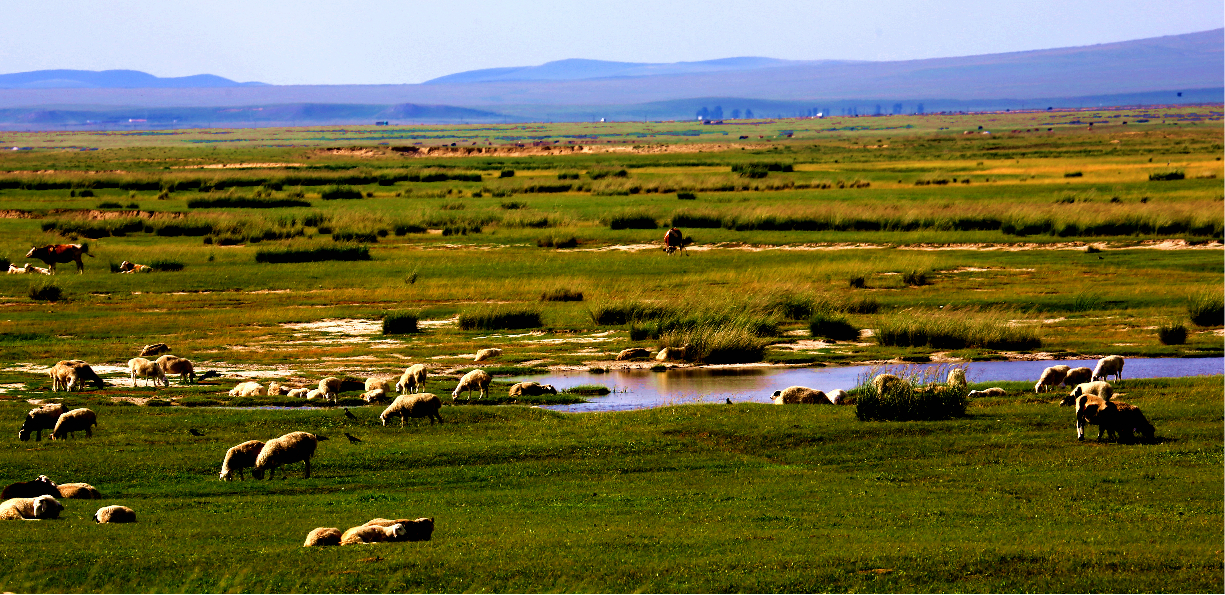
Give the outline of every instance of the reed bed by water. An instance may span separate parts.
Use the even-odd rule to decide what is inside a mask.
[[[926,346],[938,349],[962,349],[974,347],[1001,350],[1017,350],[1034,349],[1042,345],[1042,341],[1034,328],[1012,324],[1009,319],[1016,315],[1001,309],[971,309],[949,312],[911,309],[883,319],[874,334],[881,345],[907,347],[921,347]]]

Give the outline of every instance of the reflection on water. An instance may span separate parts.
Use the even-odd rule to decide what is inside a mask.
[[[617,411],[691,403],[721,403],[728,399],[737,402],[770,402],[772,393],[793,385],[805,386],[825,391],[854,388],[860,375],[870,370],[865,366],[817,368],[675,369],[664,372],[652,372],[648,370],[613,370],[600,375],[584,371],[561,372],[547,375],[518,377],[516,381],[531,380],[554,385],[559,389],[584,384],[601,384],[617,392],[606,396],[590,398],[588,403],[547,407],[554,410],[572,412]],[[1217,375],[1225,373],[1225,358],[1136,358],[1126,360],[1123,378],[1145,378]],[[1058,364],[1093,368],[1098,360],[1062,360],[1054,361],[969,362],[967,378],[971,382],[1012,381],[1035,382],[1045,367]]]

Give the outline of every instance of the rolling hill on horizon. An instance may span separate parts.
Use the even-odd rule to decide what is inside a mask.
[[[0,74],[0,89],[100,88],[202,88],[225,87],[266,86],[266,83],[254,82],[239,83],[216,75],[204,74],[181,77],[159,77],[139,71],[131,70],[108,70],[104,71],[70,70],[45,70],[5,74]]]

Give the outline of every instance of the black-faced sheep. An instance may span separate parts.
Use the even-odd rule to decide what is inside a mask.
[[[407,368],[395,386],[398,394],[409,394],[423,391],[427,376],[427,372],[426,367],[422,364],[414,364]]]
[[[141,357],[155,356],[171,351],[168,345],[164,343],[157,343],[144,346],[138,355]]]
[[[1068,365],[1056,365],[1044,369],[1034,387],[1034,393],[1048,392],[1061,385],[1065,380],[1066,376],[1070,369]]]
[[[1121,381],[1121,374],[1125,363],[1123,357],[1115,355],[1111,355],[1100,359],[1092,373],[1092,380],[1105,380],[1111,375],[1115,376],[1117,380]]]
[[[402,428],[407,417],[418,418],[429,417],[432,425],[436,420],[440,423],[444,422],[439,414],[441,402],[438,397],[430,393],[420,393],[413,395],[400,395],[379,415],[384,427],[391,416],[399,416]]]
[[[469,372],[463,376],[454,390],[452,395],[453,399],[457,399],[460,392],[467,391],[467,400],[471,400],[471,391],[475,389],[479,391],[479,398],[486,398],[488,395],[488,387],[491,381],[491,376],[483,370],[477,369]]]
[[[66,410],[61,403],[49,403],[33,409],[28,413],[19,433],[19,440],[28,441],[31,433],[35,434],[36,441],[41,441],[42,430],[52,430],[59,418]]]
[[[389,541],[401,541],[405,533],[404,525],[394,524],[387,527],[376,525],[363,525],[346,530],[343,534],[340,542],[341,546],[348,545],[374,543]]]
[[[100,508],[94,515],[95,522],[100,524],[109,523],[136,523],[136,514],[132,509],[125,506],[115,505]]]
[[[423,517],[412,520],[406,519],[390,519],[380,518],[372,519],[363,525],[370,526],[372,525],[377,526],[388,527],[397,524],[401,525],[405,530],[404,536],[391,541],[427,541],[431,539],[434,528],[434,519]]]
[[[309,479],[310,475],[310,461],[316,450],[318,442],[328,438],[301,431],[289,433],[268,441],[261,450],[252,469],[252,475],[258,479],[262,479],[266,470],[270,481],[276,469],[281,466],[298,462],[304,462],[305,468],[304,478]]]
[[[340,546],[343,533],[337,528],[325,527],[320,527],[312,530],[308,535],[302,547],[331,546]]]
[[[478,350],[475,355],[474,362],[480,362],[502,355],[502,350],[498,348],[489,348]]]
[[[251,440],[229,448],[224,456],[219,478],[223,481],[230,481],[236,472],[239,479],[243,479],[243,469],[254,467],[259,454],[264,446],[264,442],[257,440]]]
[[[342,383],[341,379],[334,377],[328,377],[319,381],[318,388],[320,394],[324,399],[334,403],[337,402]]]
[[[509,390],[509,396],[513,397],[530,396],[538,396],[546,394],[558,394],[556,388],[551,385],[542,385],[537,382],[531,381],[527,382],[522,382],[511,386]]]
[[[156,362],[162,369],[165,374],[180,374],[181,384],[187,384],[189,379],[191,383],[196,383],[196,377],[193,363],[189,360],[173,355],[167,354],[159,357]]]
[[[265,387],[259,383],[254,381],[249,381],[238,384],[228,392],[229,396],[234,397],[242,397],[265,396],[267,393]]]
[[[1073,387],[1079,384],[1092,382],[1092,369],[1085,367],[1077,367],[1069,370],[1064,379],[1064,385],[1068,387]]]
[[[33,498],[39,496],[46,495],[55,497],[59,496],[58,486],[45,475],[41,475],[34,480],[26,482],[16,482],[5,487],[0,495],[0,501],[7,500],[14,498]]]
[[[1131,443],[1134,439],[1133,432],[1137,432],[1150,441],[1154,440],[1155,432],[1154,426],[1148,421],[1139,408],[1126,403],[1115,403],[1116,407],[1115,415],[1109,420],[1108,435],[1113,436],[1117,435],[1119,440]]]
[[[823,391],[800,386],[792,386],[785,389],[773,393],[773,404],[833,404],[832,402]]]
[[[998,387],[991,387],[983,390],[973,390],[969,392],[967,396],[970,398],[983,397],[1002,397],[1007,395],[1005,389]]]
[[[1068,395],[1064,397],[1060,403],[1061,406],[1066,406],[1073,405],[1078,397],[1086,394],[1100,397],[1107,402],[1113,399],[1113,389],[1111,385],[1104,381],[1091,382],[1078,384]]]
[[[63,506],[53,497],[49,495],[43,495],[32,498],[14,498],[3,501],[0,505],[0,520],[37,520],[58,518]]]
[[[63,440],[78,431],[84,430],[87,437],[92,437],[92,427],[97,425],[96,414],[91,410],[84,407],[66,412],[59,417],[51,436],[52,440]]]
[[[647,358],[651,357],[651,352],[644,348],[629,348],[621,351],[616,358],[617,361],[622,361],[641,358]]]
[[[130,359],[127,363],[128,368],[130,372],[133,387],[137,387],[137,378],[139,377],[147,380],[151,378],[155,387],[156,387],[159,381],[165,386],[168,386],[169,382],[160,364],[155,361],[151,361],[144,358],[139,357]]]
[[[65,499],[101,499],[102,495],[96,488],[87,483],[66,483],[57,485],[58,493],[58,497]]]

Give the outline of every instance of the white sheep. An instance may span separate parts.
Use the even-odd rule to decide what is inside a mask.
[[[1114,375],[1117,380],[1121,381],[1121,374],[1125,363],[1123,356],[1111,355],[1100,359],[1092,373],[1092,380],[1106,380],[1109,376]]]
[[[66,410],[61,403],[50,403],[30,410],[19,432],[19,439],[27,442],[32,432],[36,435],[36,441],[41,441],[41,430],[53,430],[58,419]]]
[[[787,388],[773,393],[773,402],[778,405],[787,404],[832,404],[832,402],[823,391],[801,386],[792,386]]]
[[[1002,397],[1007,395],[1005,389],[998,387],[992,387],[981,390],[973,390],[969,392],[967,396],[971,398],[980,397]]]
[[[255,381],[247,381],[237,385],[228,392],[229,396],[234,397],[243,397],[266,396],[266,387]]]
[[[502,349],[496,348],[489,348],[478,350],[475,355],[474,362],[480,362],[502,355]]]
[[[1063,383],[1070,366],[1064,365],[1057,365],[1045,368],[1034,386],[1034,393],[1048,392]]]
[[[533,396],[538,396],[546,394],[558,394],[556,388],[551,385],[542,385],[537,382],[530,381],[528,382],[522,382],[511,386],[508,392],[510,397]]]
[[[1078,397],[1086,394],[1096,396],[1106,401],[1111,401],[1113,397],[1113,388],[1108,382],[1102,381],[1091,382],[1078,384],[1070,393],[1061,400],[1060,405],[1065,406],[1073,405]]]
[[[94,487],[87,483],[64,483],[57,486],[60,498],[69,499],[102,499],[101,493]]]
[[[293,388],[288,391],[287,396],[295,398],[305,398],[311,390],[306,388]]]
[[[87,408],[79,408],[67,412],[61,415],[58,419],[51,436],[52,440],[61,440],[66,438],[72,433],[83,430],[86,432],[87,437],[92,437],[92,427],[97,425],[96,414],[91,410]]]
[[[842,389],[836,389],[827,394],[827,398],[835,405],[844,404],[847,400],[849,396],[848,392]]]
[[[162,369],[165,374],[176,374],[180,375],[180,384],[187,384],[190,378],[191,383],[196,383],[196,376],[194,370],[194,365],[190,360],[173,355],[167,354],[157,358],[156,362]]]
[[[373,519],[363,524],[367,526],[373,525],[385,527],[389,527],[396,524],[403,526],[406,534],[391,541],[426,541],[430,540],[434,527],[434,519],[431,517],[422,517],[415,519],[391,519],[379,518]]]
[[[947,385],[954,387],[965,387],[967,384],[965,368],[958,367],[951,370],[950,371],[947,378]]]
[[[0,503],[0,520],[37,520],[57,518],[64,507],[53,497],[49,495],[43,495],[32,498],[12,498]]]
[[[678,347],[666,347],[661,349],[655,357],[656,360],[662,362],[666,361],[670,359],[677,360],[684,360],[691,346],[687,345]]]
[[[486,398],[488,395],[488,387],[491,381],[491,376],[483,370],[476,369],[469,372],[463,376],[454,390],[452,395],[453,399],[457,399],[460,392],[467,391],[467,400],[471,400],[471,390],[478,389],[480,394],[478,398]]]
[[[422,364],[413,364],[407,368],[395,386],[398,394],[414,393],[423,391],[427,376],[427,372],[426,367]]]
[[[413,395],[399,395],[380,415],[380,419],[385,427],[389,417],[400,416],[400,426],[404,426],[406,417],[418,418],[429,417],[432,425],[436,420],[440,423],[444,422],[439,414],[441,402],[438,397],[430,393],[420,393]]]
[[[221,481],[230,481],[236,471],[239,479],[243,479],[243,469],[254,467],[259,454],[265,445],[261,440],[251,440],[227,449],[219,476]]]
[[[651,357],[650,351],[644,348],[627,348],[620,352],[615,359],[618,361],[622,361],[640,358],[647,358]]]
[[[387,394],[385,390],[381,388],[376,388],[372,390],[369,390],[361,395],[361,398],[368,403],[376,403],[384,401],[386,398]]]
[[[341,538],[340,545],[349,545],[371,543],[377,543],[387,541],[401,541],[406,533],[404,526],[398,523],[387,527],[376,525],[363,525],[346,530]]]
[[[342,383],[341,379],[334,377],[328,377],[319,381],[318,390],[321,396],[325,399],[334,403],[337,402]]]
[[[1069,370],[1065,376],[1064,381],[1064,385],[1068,387],[1073,387],[1079,384],[1092,382],[1092,370],[1087,367],[1077,367]]]
[[[94,515],[95,522],[100,524],[111,523],[136,523],[136,517],[135,512],[129,507],[117,505],[113,505],[100,508]]]
[[[151,378],[154,386],[156,387],[159,381],[168,388],[169,382],[162,367],[155,361],[151,361],[144,358],[138,357],[130,359],[127,363],[128,368],[130,372],[133,387],[137,387],[137,378],[139,377],[147,380]]]
[[[338,528],[324,527],[320,527],[313,530],[308,534],[303,547],[330,546],[339,546],[342,538],[342,533]]]
[[[365,381],[364,390],[367,393],[374,390],[379,389],[383,390],[385,393],[390,392],[391,388],[390,382],[391,378],[380,376],[374,376],[369,378]]]
[[[889,391],[909,387],[909,382],[893,374],[884,373],[878,375],[873,379],[872,384],[877,393],[883,394]]]
[[[252,475],[257,479],[262,479],[266,470],[270,481],[277,467],[302,461],[305,465],[305,471],[304,478],[309,479],[310,475],[310,461],[316,450],[318,442],[328,438],[309,433],[297,431],[289,433],[268,441],[261,450],[252,469]]]
[[[160,354],[169,352],[170,350],[169,346],[165,343],[156,343],[143,346],[141,352],[139,353],[139,357],[156,356]]]
[[[49,370],[49,376],[52,382],[52,392],[59,390],[74,391],[79,389],[89,382],[94,382],[99,389],[104,388],[104,382],[92,369],[87,363],[81,360],[61,360]]]
[[[288,394],[288,389],[276,381],[270,381],[267,388],[267,396],[280,396]]]

